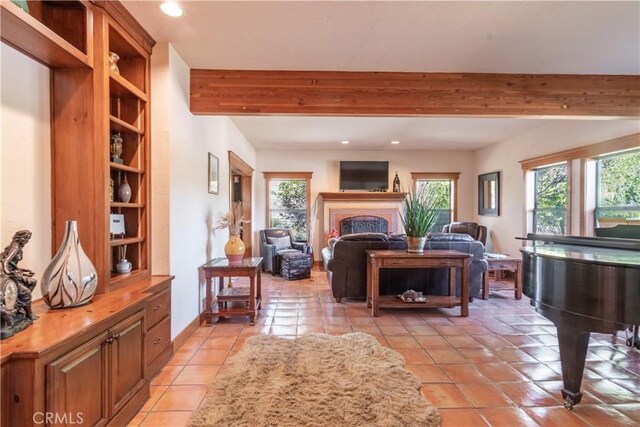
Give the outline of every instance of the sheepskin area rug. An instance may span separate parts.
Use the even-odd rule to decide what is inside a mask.
[[[400,354],[379,344],[374,337],[360,332],[337,336],[310,334],[293,339],[270,336],[256,336],[248,339],[241,351],[237,353],[210,386],[204,402],[191,418],[191,426],[275,426],[279,427],[298,426],[324,427],[353,426],[441,426],[441,418],[436,408],[430,405],[419,392],[422,382],[404,368],[404,360]]]

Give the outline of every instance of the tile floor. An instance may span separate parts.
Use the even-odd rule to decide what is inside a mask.
[[[526,297],[519,301],[514,300],[512,292],[493,292],[489,300],[476,299],[471,305],[469,318],[458,317],[459,309],[382,310],[379,318],[372,318],[362,302],[352,300],[339,305],[332,300],[324,272],[316,269],[309,280],[289,281],[263,274],[263,305],[255,326],[249,326],[245,318],[227,319],[216,325],[200,327],[186,342],[152,382],[150,399],[132,421],[130,426],[184,426],[206,393],[206,385],[212,381],[231,355],[238,351],[249,336],[260,334],[294,336],[312,332],[338,334],[359,331],[374,335],[381,344],[393,348],[404,356],[408,369],[423,381],[422,395],[440,409],[445,426],[640,426],[640,352],[624,345],[622,339],[600,334],[592,334],[582,386],[583,400],[572,412],[563,408],[560,393],[562,381],[555,329],[550,322],[535,313]]]

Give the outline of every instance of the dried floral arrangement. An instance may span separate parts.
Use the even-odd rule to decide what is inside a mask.
[[[228,229],[231,236],[236,236],[240,234],[241,230],[242,224],[250,222],[250,221],[244,218],[243,210],[241,202],[234,202],[231,211],[221,215],[218,221],[218,225],[215,229]]]

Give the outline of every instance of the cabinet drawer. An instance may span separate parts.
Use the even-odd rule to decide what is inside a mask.
[[[146,360],[148,365],[164,350],[170,345],[170,336],[171,326],[170,317],[167,317],[148,331],[145,340]]]
[[[441,267],[442,268],[448,268],[453,266],[460,265],[459,261],[444,260],[432,259],[383,259],[381,267],[391,268],[394,267],[402,268],[411,267],[422,268],[426,267],[435,268]]]
[[[514,270],[518,269],[518,261],[502,261],[500,262],[493,262],[489,264],[489,270]]]
[[[171,300],[171,289],[169,288],[150,299],[147,305],[146,319],[147,331],[164,318],[170,314]]]

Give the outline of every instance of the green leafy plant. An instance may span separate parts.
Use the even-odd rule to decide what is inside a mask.
[[[427,190],[409,191],[406,195],[403,202],[403,207],[402,220],[406,235],[412,237],[425,237],[436,222],[438,218],[438,206],[442,205],[441,195],[432,189]]]

